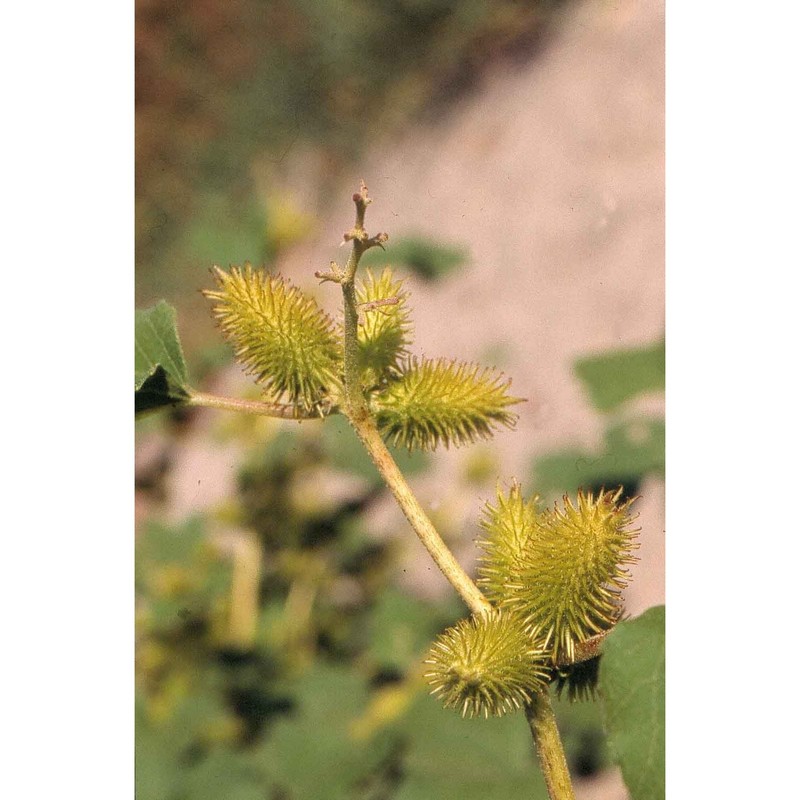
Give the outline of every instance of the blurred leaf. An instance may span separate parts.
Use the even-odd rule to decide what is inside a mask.
[[[368,700],[366,682],[351,669],[317,664],[313,670],[291,685],[296,694],[297,705],[292,715],[282,717],[275,722],[269,736],[259,750],[264,763],[275,776],[276,782],[294,800],[349,800],[356,795],[355,788],[370,776],[386,753],[389,741],[382,735],[369,741],[356,741],[352,731],[352,723],[365,710]]]
[[[432,697],[422,693],[402,722],[409,737],[408,749],[403,767],[405,778],[394,800],[506,800],[518,797],[546,800],[547,792],[534,752],[529,730],[524,717],[521,713],[498,718],[464,720],[451,710],[446,710]]]
[[[186,756],[190,749],[202,743],[206,734],[218,720],[223,719],[226,714],[218,693],[214,692],[208,681],[209,676],[205,672],[194,676],[198,683],[189,694],[183,695],[177,705],[171,708],[163,719],[154,719],[142,701],[137,702],[136,713],[136,767],[135,776],[137,800],[176,800],[184,796],[186,783],[190,778]]]
[[[220,597],[230,584],[230,564],[219,556],[209,543],[201,518],[194,518],[179,526],[168,526],[156,523],[148,524],[136,539],[136,587],[146,599],[150,622],[155,628],[168,627],[205,615],[214,599]]]
[[[326,418],[322,433],[323,445],[330,462],[334,467],[367,480],[372,485],[383,484],[380,476],[356,434],[343,416],[337,415]],[[423,452],[409,452],[404,449],[388,446],[401,471],[407,476],[421,473],[428,467],[430,460]]]
[[[622,622],[612,631],[604,645],[600,669],[599,688],[602,696],[610,749],[620,766],[632,800],[662,800],[665,795],[665,606],[659,606],[649,610],[636,619]]]
[[[610,762],[603,722],[601,704],[595,701],[570,701],[565,691],[561,700],[553,696],[553,705],[571,775],[575,778],[589,777],[604,769]]]
[[[665,427],[663,419],[645,418],[616,424],[606,431],[603,451],[598,454],[580,450],[568,450],[541,457],[534,462],[532,485],[537,492],[572,492],[580,488],[623,485],[630,492],[646,474],[663,474],[665,467]]]
[[[269,221],[267,233],[269,254],[276,254],[296,244],[306,238],[313,229],[315,222],[313,217],[303,212],[292,196],[279,192],[269,194],[266,200],[267,217]]]
[[[138,800],[168,800],[175,795],[181,776],[181,768],[178,762],[180,752],[175,742],[166,729],[154,726],[147,721],[146,717],[137,704],[135,740],[135,795]]]
[[[662,340],[648,347],[615,351],[578,360],[575,365],[575,372],[583,382],[593,404],[599,411],[609,411],[634,396],[643,392],[665,390],[665,344]]]
[[[261,764],[248,753],[239,753],[224,749],[215,750],[186,772],[180,797],[195,800],[264,800],[271,791],[273,781],[263,768]]]
[[[187,386],[188,374],[176,327],[176,311],[163,300],[146,310],[135,311],[135,413],[166,406],[173,406],[184,401],[188,397]]]
[[[185,563],[191,560],[193,554],[202,543],[204,539],[204,529],[202,519],[197,516],[176,527],[154,522],[149,524],[138,538],[136,542],[137,558],[153,562],[174,562]]]
[[[381,593],[371,614],[370,620],[371,636],[368,656],[382,668],[395,669],[402,672],[421,661],[424,653],[437,634],[446,626],[455,621],[452,614],[446,614],[442,605],[430,603],[394,589],[389,589]]]
[[[469,261],[469,253],[465,248],[436,243],[432,240],[418,236],[411,236],[394,241],[390,239],[385,252],[376,248],[366,253],[361,262],[364,266],[403,265],[407,267],[424,280],[431,281],[442,279]]]
[[[255,197],[247,197],[244,202],[237,202],[224,194],[208,194],[201,199],[199,208],[189,221],[181,251],[186,261],[203,266],[204,270],[214,265],[227,267],[231,264],[250,262],[260,263],[269,255],[267,241],[268,226],[265,209]]]

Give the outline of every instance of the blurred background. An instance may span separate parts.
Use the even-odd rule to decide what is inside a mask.
[[[283,273],[336,315],[337,287],[317,285],[313,272],[347,256],[337,245],[354,218],[350,197],[363,177],[373,197],[366,228],[390,233],[386,254],[370,252],[364,263],[389,263],[408,280],[417,353],[496,365],[513,379],[512,393],[525,398],[517,428],[473,447],[397,459],[461,563],[474,568],[480,508],[514,477],[548,504],[568,490],[623,485],[639,513],[642,549],[625,601],[632,616],[664,600],[664,13],[662,1],[362,0],[136,0],[136,301],[141,308],[163,297],[175,306],[193,386],[215,393],[259,397],[217,333],[199,289],[211,287],[209,266],[249,262]],[[141,418],[136,425],[137,797],[141,800],[384,800],[546,797],[523,718],[464,721],[429,697],[420,677],[422,660],[435,634],[467,612],[429,560],[342,419],[297,424],[203,410]],[[563,700],[556,705],[579,798],[622,799],[628,795],[603,743],[599,706]]]

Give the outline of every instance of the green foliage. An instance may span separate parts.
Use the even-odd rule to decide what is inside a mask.
[[[663,391],[665,387],[665,343],[663,340],[646,347],[608,352],[601,355],[579,359],[575,364],[574,369],[579,378],[583,381],[593,405],[600,411],[610,411],[634,396],[649,391]]]
[[[214,274],[220,291],[205,291],[204,295],[215,302],[213,313],[225,335],[233,345],[236,357],[264,388],[266,395],[277,402],[285,398],[308,411],[319,406],[332,386],[337,384],[340,350],[332,322],[319,308],[315,302],[279,276],[271,276],[245,265],[244,271],[234,266],[228,274],[215,267]]]
[[[136,151],[136,229],[137,295],[141,302],[166,292],[192,293],[195,281],[179,270],[202,225],[209,221],[220,234],[213,247],[222,246],[222,227],[214,218],[233,221],[229,231],[245,229],[231,243],[235,250],[253,243],[242,259],[257,260],[264,246],[246,211],[252,201],[261,201],[262,180],[253,181],[253,171],[269,180],[295,152],[321,154],[333,180],[377,134],[397,128],[433,99],[443,99],[442,89],[458,74],[461,80],[475,76],[482,64],[540,27],[550,14],[548,2],[521,3],[516,0],[470,0],[458,3],[435,0],[366,4],[360,0],[231,0],[223,4],[177,4],[164,13],[163,2],[136,4],[137,122]],[[264,227],[273,230],[275,214],[267,213]],[[223,255],[225,264],[236,258],[232,250]]]
[[[603,449],[598,453],[581,450],[568,450],[541,457],[535,462],[532,480],[541,492],[550,492],[559,490],[574,491],[579,488],[624,485],[628,494],[634,494],[641,478],[648,474],[665,474],[665,426],[663,418],[640,418],[633,420],[610,425],[606,431]]]
[[[489,614],[470,617],[444,632],[433,645],[425,663],[429,666],[425,676],[445,708],[455,708],[465,717],[485,716],[500,716],[520,709],[531,700],[533,693],[545,689],[549,676],[545,654],[535,646],[527,632],[524,618],[513,611],[496,610]]]
[[[353,730],[353,722],[364,710],[368,701],[368,687],[366,681],[352,670],[319,664],[312,670],[290,686],[299,698],[291,713],[274,723],[268,738],[259,750],[259,755],[274,776],[277,792],[284,792],[294,800],[347,800],[363,796],[359,788],[377,770],[392,740],[381,736],[357,740]]]
[[[536,800],[546,800],[547,793],[541,773],[537,766],[527,727],[516,714],[482,719],[468,723],[442,712],[441,707],[426,696],[419,696],[408,712],[401,727],[408,735],[407,751],[403,760],[403,780],[392,800],[509,800],[513,798],[532,798]]]
[[[578,779],[594,775],[611,764],[603,723],[601,706],[600,702],[574,702],[568,694],[555,695],[553,706],[571,774]]]
[[[599,684],[611,751],[620,766],[632,800],[664,800],[665,790],[665,607],[661,606],[648,610],[638,618],[620,623],[607,639],[601,661]]]
[[[380,266],[384,264],[402,264],[424,280],[435,281],[446,277],[468,262],[469,254],[465,248],[438,243],[424,237],[414,236],[399,239],[391,242],[387,247],[385,252],[377,250],[370,251],[363,257],[363,263],[368,266]]]
[[[398,373],[401,359],[408,355],[407,348],[411,341],[410,311],[407,305],[408,293],[403,290],[403,282],[394,280],[391,268],[386,268],[377,280],[371,271],[366,271],[366,276],[357,286],[357,300],[359,304],[375,304],[388,300],[397,300],[395,304],[378,306],[359,311],[361,318],[358,328],[359,360],[365,386],[369,388]]]
[[[390,588],[381,593],[371,611],[368,653],[369,661],[379,669],[395,671],[401,674],[408,670],[419,666],[420,655],[429,647],[431,641],[445,625],[453,624],[464,612],[463,606],[456,600],[449,608],[448,604],[427,602],[404,592]]]
[[[538,457],[533,466],[532,482],[542,494],[623,485],[627,496],[634,496],[643,477],[650,474],[665,474],[665,425],[662,417],[646,416],[633,416],[629,413],[612,416],[607,422],[603,445],[598,452],[571,448]],[[616,411],[627,401],[643,393],[664,390],[664,341],[660,340],[647,347],[614,351],[577,360],[575,372],[583,381],[593,405],[602,412]]]
[[[229,569],[219,558],[210,542],[202,518],[196,517],[179,526],[170,526],[155,522],[146,525],[137,539],[136,556],[136,576],[137,590],[148,600],[141,610],[146,616],[150,631],[170,631],[191,621],[203,619],[222,595],[229,583]]]
[[[431,450],[442,444],[446,447],[464,445],[480,439],[490,438],[499,426],[513,427],[517,417],[507,408],[520,401],[508,394],[510,380],[504,380],[502,374],[477,365],[454,362],[446,360],[411,359],[404,365],[400,377],[388,385],[374,400],[377,424],[384,436],[392,443],[414,449]]]
[[[228,746],[209,747],[207,736],[219,722],[221,711],[213,702],[214,694],[205,693],[192,696],[182,703],[166,724],[154,722],[139,704],[137,710],[135,752],[136,761],[135,782],[135,793],[137,800],[182,800],[187,797],[196,800],[263,800],[265,789],[272,783],[261,761],[256,761],[248,754]]]
[[[198,200],[198,208],[189,221],[181,250],[188,262],[201,265],[216,264],[244,263],[248,261],[260,262],[270,255],[267,238],[269,228],[265,208],[252,196],[235,203],[219,192],[214,192]]]
[[[139,413],[165,406],[174,406],[185,401],[188,396],[187,386],[188,378],[187,369],[176,327],[176,314],[174,309],[163,300],[148,309],[136,311],[135,320],[135,413]]]

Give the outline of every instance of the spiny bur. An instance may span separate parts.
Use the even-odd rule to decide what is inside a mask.
[[[523,498],[520,485],[514,481],[506,497],[498,487],[496,505],[486,504],[480,523],[486,535],[477,542],[484,552],[479,559],[479,585],[492,602],[501,602],[508,593],[507,583],[519,580],[520,559],[528,540],[535,530],[538,496],[527,500]]]
[[[408,294],[404,289],[402,280],[395,280],[391,268],[386,267],[378,279],[367,269],[366,277],[356,286],[357,300],[361,309],[358,330],[359,362],[362,372],[362,380],[366,388],[377,386],[390,377],[399,374],[401,360],[407,356],[412,332],[409,309],[407,304]]]
[[[463,717],[488,716],[500,716],[518,709],[531,700],[534,693],[545,689],[550,676],[547,656],[534,646],[520,615],[511,611],[494,609],[489,613],[464,619],[442,633],[432,646],[426,664],[430,668],[424,675],[433,688],[431,693],[439,698],[445,706],[460,710]]]
[[[338,381],[341,366],[341,349],[332,320],[317,306],[316,302],[281,277],[254,270],[248,263],[243,269],[233,266],[228,274],[215,266],[212,272],[219,288],[215,291],[203,291],[204,296],[214,301],[213,313],[223,333],[233,346],[236,358],[262,386],[267,397],[274,401],[287,400],[305,410],[315,410]]]
[[[509,395],[510,381],[492,369],[445,359],[434,360],[410,358],[402,365],[400,375],[375,397],[373,405],[379,430],[391,443],[413,449],[432,450],[441,444],[458,446],[491,437],[499,426],[513,427],[518,417],[507,408],[522,401]]]
[[[627,566],[635,562],[632,552],[639,546],[635,541],[638,530],[631,530],[630,500],[620,502],[622,487],[615,492],[602,491],[598,494],[578,492],[576,504],[565,495],[562,509],[557,506],[537,516],[533,532],[528,538],[520,555],[518,568],[507,583],[502,605],[516,609],[524,615],[529,634],[551,653],[554,663],[572,662],[575,657],[575,645],[612,628],[622,614],[621,590],[627,585],[629,574]]]

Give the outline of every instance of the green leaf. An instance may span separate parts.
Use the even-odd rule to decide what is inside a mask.
[[[609,411],[638,394],[650,391],[663,391],[665,387],[665,344],[662,340],[652,345],[644,348],[620,350],[578,360],[575,364],[575,372],[583,382],[595,407],[601,411]]]
[[[425,653],[436,636],[446,628],[457,623],[469,612],[455,592],[445,600],[427,601],[390,587],[379,595],[370,613],[368,625],[368,649],[365,655],[370,666],[405,673],[410,669],[416,673],[420,669]]]
[[[403,264],[424,280],[433,281],[443,278],[465,264],[469,259],[469,252],[464,248],[438,243],[420,236],[412,236],[392,241],[388,244],[385,252],[376,249],[368,251],[360,261],[363,266],[382,266],[388,264]]]
[[[601,703],[592,700],[578,702],[567,699],[567,691],[560,697],[553,696],[552,701],[570,772],[574,779],[591,776],[601,771],[610,764],[607,742],[603,726]]]
[[[377,666],[405,671],[408,667],[418,664],[422,654],[439,631],[442,623],[442,616],[440,606],[390,588],[380,593],[370,615],[369,658]],[[449,618],[444,624],[450,623]]]
[[[538,492],[571,492],[580,488],[625,486],[628,494],[635,492],[635,488],[644,476],[650,474],[663,474],[665,469],[665,426],[663,418],[643,418],[615,424],[606,430],[604,449],[599,453],[581,450],[567,450],[541,457],[534,462],[532,484]]]
[[[659,606],[649,610],[636,619],[620,623],[609,635],[604,645],[600,668],[599,689],[603,699],[604,715],[612,755],[620,766],[632,800],[663,800],[665,793],[665,606]]]
[[[435,698],[421,694],[403,719],[402,726],[409,738],[407,754],[403,766],[404,780],[393,800],[506,800],[519,797],[534,800],[546,800],[547,793],[543,778],[535,757],[529,730],[522,713],[484,719],[465,720],[442,708]]]
[[[355,789],[374,772],[385,755],[388,742],[384,735],[366,741],[357,740],[352,724],[364,711],[368,702],[367,683],[351,670],[317,664],[313,670],[291,685],[297,696],[297,705],[291,714],[276,720],[264,745],[260,748],[261,762],[276,778],[276,783],[294,800],[349,800],[357,795]]]
[[[227,750],[214,750],[197,764],[184,772],[180,796],[196,800],[252,800],[264,800],[272,790],[272,779],[249,753],[240,753]]]
[[[207,615],[214,602],[228,590],[230,579],[230,562],[221,557],[211,544],[201,518],[193,518],[180,525],[172,527],[153,522],[147,524],[136,539],[135,583],[148,612],[149,626],[154,630],[168,630],[183,625],[187,619],[200,619]]]
[[[188,379],[187,370],[176,326],[176,313],[174,308],[163,300],[148,309],[135,311],[135,410],[137,414],[164,406],[173,406],[188,399],[187,383]]]

